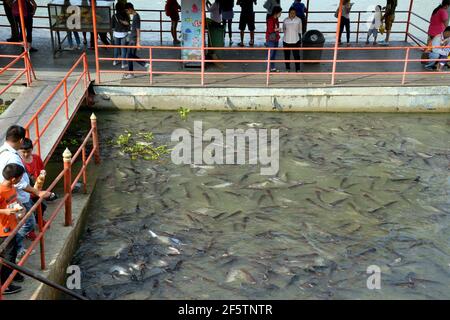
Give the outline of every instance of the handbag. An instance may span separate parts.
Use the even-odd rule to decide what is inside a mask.
[[[385,28],[384,24],[381,24],[380,28],[379,29],[380,34],[383,35],[385,32]]]

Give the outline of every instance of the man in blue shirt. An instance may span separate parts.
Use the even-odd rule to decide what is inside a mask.
[[[297,17],[299,17],[302,21],[302,32],[303,34],[306,33],[307,23],[306,15],[307,9],[305,5],[306,4],[303,4],[301,0],[295,0],[291,7],[295,9]]]

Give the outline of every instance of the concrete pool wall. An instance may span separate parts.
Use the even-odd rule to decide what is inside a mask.
[[[230,111],[280,111],[303,112],[450,112],[450,88],[446,86],[412,87],[359,87],[307,88],[209,88],[131,87],[95,86],[94,89],[96,93],[95,106],[101,108],[123,110],[175,110],[181,107],[189,108],[193,110]]]

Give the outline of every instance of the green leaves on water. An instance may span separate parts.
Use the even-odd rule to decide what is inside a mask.
[[[190,113],[190,109],[188,108],[181,107],[178,109],[178,113],[183,121],[186,121],[189,113]]]
[[[152,132],[144,132],[134,133],[126,130],[124,134],[119,135],[113,143],[116,147],[120,148],[121,152],[129,155],[132,160],[136,160],[140,158],[150,161],[159,160],[163,156],[169,153],[170,149],[165,145],[156,146],[154,141],[154,137]]]

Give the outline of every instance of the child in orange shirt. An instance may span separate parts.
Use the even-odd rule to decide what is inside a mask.
[[[0,185],[0,244],[4,242],[5,240],[17,226],[17,219],[22,214],[24,214],[24,209],[18,202],[17,197],[17,193],[14,187],[21,179],[26,170],[22,166],[15,164],[7,164],[2,173],[5,180]],[[17,244],[14,238],[1,254],[2,258],[13,263],[16,263],[17,251]],[[12,271],[10,268],[5,267],[0,264],[0,283],[4,283],[9,277]],[[12,294],[21,291],[21,287],[11,284],[10,284],[3,294]],[[23,276],[17,274],[14,280],[18,282],[23,281]]]

